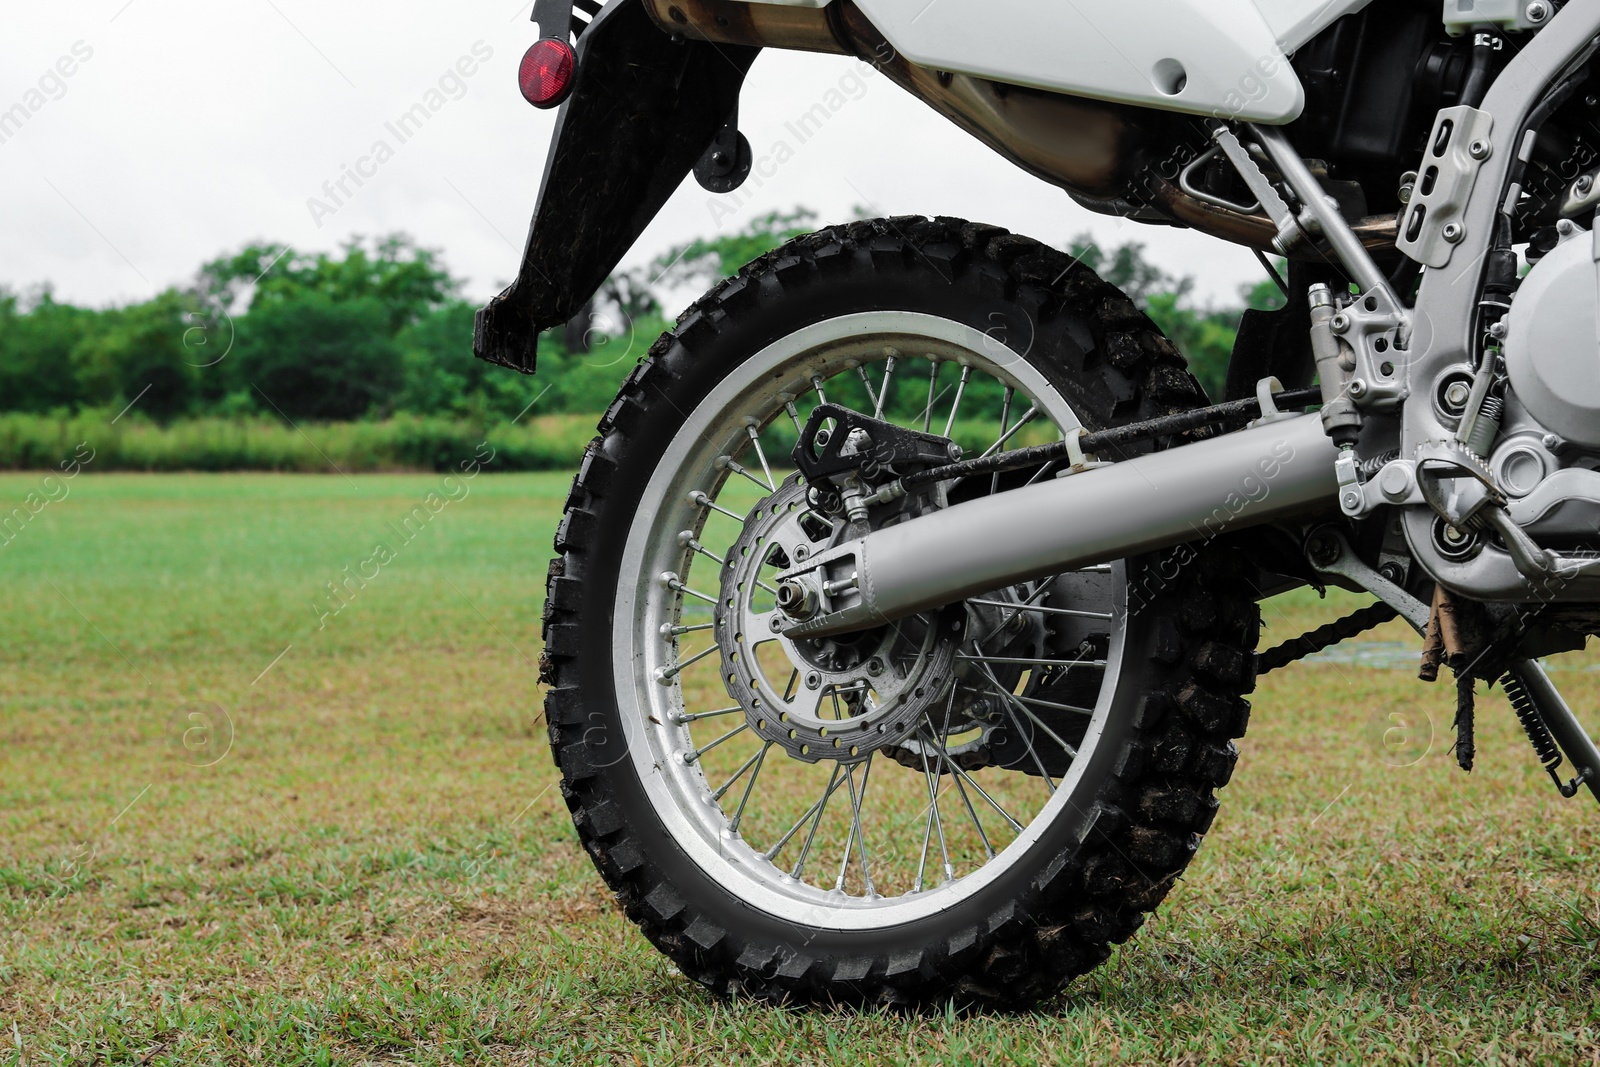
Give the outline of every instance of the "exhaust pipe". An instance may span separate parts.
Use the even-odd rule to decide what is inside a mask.
[[[876,531],[813,557],[806,565],[779,577],[812,594],[803,598],[816,612],[784,630],[792,638],[817,637],[863,629],[1026,580],[1194,541],[1334,505],[1336,500],[1335,449],[1316,416],[1297,416],[969,502]]]

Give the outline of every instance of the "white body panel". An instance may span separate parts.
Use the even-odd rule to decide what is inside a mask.
[[[1285,57],[1338,18],[1366,6],[1371,0],[931,0],[857,0],[858,6],[902,55],[922,66],[1079,95],[1176,111],[1276,124],[1292,121],[1304,107],[1304,90]],[[756,0],[810,7],[826,6],[827,0]]]

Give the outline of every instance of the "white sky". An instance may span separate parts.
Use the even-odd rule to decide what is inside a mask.
[[[516,64],[536,35],[525,4],[484,0],[322,0],[87,0],[49,4],[0,0],[0,109],[43,104],[0,146],[0,283],[19,290],[49,279],[62,299],[97,305],[140,299],[190,278],[200,263],[252,240],[287,242],[302,250],[332,249],[349,236],[405,230],[440,251],[473,300],[480,302],[514,275],[543,167],[553,116],[530,108],[516,91]],[[737,227],[759,213],[804,204],[828,222],[863,204],[874,214],[947,214],[998,224],[1059,246],[1086,229],[1102,244],[1142,240],[1151,258],[1173,273],[1195,275],[1199,300],[1229,301],[1261,272],[1249,252],[1199,235],[1102,218],[1077,207],[1060,191],[1018,170],[879,75],[868,77],[820,133],[801,145],[785,128],[861,66],[850,59],[768,50],[757,62],[743,96],[741,122],[759,158],[786,140],[796,153],[766,181],[750,183],[713,214],[710,197],[689,179],[624,262],[645,262],[678,241]],[[493,54],[416,136],[401,145],[383,128],[417,102],[475,45]],[[319,228],[306,203],[383,138],[395,155]],[[72,75],[29,95],[75,46],[93,53]]]

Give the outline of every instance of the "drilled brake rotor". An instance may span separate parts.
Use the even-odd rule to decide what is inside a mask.
[[[715,632],[723,662],[723,679],[729,693],[744,710],[751,729],[798,760],[814,763],[827,759],[851,764],[911,736],[954,685],[956,657],[967,628],[967,613],[961,604],[843,637],[793,640],[779,631],[786,622],[762,573],[775,574],[830,546],[839,530],[837,522],[808,505],[806,484],[795,474],[753,507],[726,559],[715,617]]]

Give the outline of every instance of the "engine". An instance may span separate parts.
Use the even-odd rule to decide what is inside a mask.
[[[1507,496],[1512,517],[1542,541],[1557,547],[1594,548],[1600,537],[1600,419],[1600,272],[1594,235],[1566,219],[1559,226],[1558,244],[1535,262],[1515,295],[1506,323],[1503,354],[1508,387],[1501,401],[1501,428],[1490,462],[1498,485]]]

